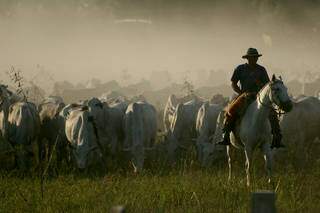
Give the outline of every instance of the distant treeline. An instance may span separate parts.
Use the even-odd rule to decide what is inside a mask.
[[[73,9],[77,11],[81,10],[100,9],[112,13],[118,17],[130,15],[138,17],[153,18],[153,19],[164,18],[167,16],[180,15],[180,16],[193,17],[190,15],[196,15],[193,19],[199,17],[199,12],[201,15],[209,15],[217,9],[225,9],[226,13],[231,10],[236,10],[241,13],[241,11],[245,12],[249,10],[251,14],[246,14],[252,18],[252,16],[259,15],[263,12],[279,13],[291,14],[290,18],[292,18],[305,15],[307,8],[314,9],[319,7],[320,0],[306,0],[302,1],[296,0],[133,0],[54,0],[0,0],[0,9],[2,14],[7,14],[7,11],[14,10],[18,7],[33,7],[39,9],[40,6],[43,10],[50,9]]]

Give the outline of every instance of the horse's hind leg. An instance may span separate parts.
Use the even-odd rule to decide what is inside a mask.
[[[264,143],[262,146],[262,150],[264,154],[265,163],[265,167],[267,174],[268,178],[268,182],[271,183],[272,175],[272,163],[273,159],[272,152],[270,146],[270,144],[268,143]]]
[[[246,146],[245,151],[246,160],[245,165],[246,169],[247,183],[248,188],[251,184],[251,174],[250,176],[251,170],[252,154],[252,150],[251,148],[247,148]]]
[[[229,146],[231,145],[227,146],[227,150],[228,162],[229,172],[228,177],[228,181],[230,181],[232,177],[232,166],[231,151],[231,146]]]

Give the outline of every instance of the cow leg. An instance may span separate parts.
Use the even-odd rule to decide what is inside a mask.
[[[305,135],[303,131],[302,130],[299,134],[299,137],[297,143],[299,144],[296,146],[296,150],[300,150],[299,151],[295,153],[296,157],[297,161],[296,159],[298,169],[302,168],[305,163],[307,158],[306,155],[307,155],[306,148],[304,145],[304,144],[308,144],[308,140],[307,142],[306,139]]]
[[[246,147],[245,149],[246,163],[245,161],[246,176],[247,182],[247,186],[250,187],[251,183],[251,171],[252,155],[252,148]]]
[[[44,137],[42,137],[40,136],[37,141],[38,149],[38,154],[39,162],[39,166],[44,160],[45,162],[46,156],[46,149],[45,142],[46,144]]]
[[[272,152],[270,146],[270,144],[268,143],[264,143],[262,146],[262,150],[264,154],[265,166],[265,167],[267,174],[268,179],[268,183],[271,183],[272,177],[272,163],[273,159]]]
[[[178,157],[176,157],[178,149],[178,148],[177,144],[173,143],[170,143],[168,149],[168,153],[169,161],[171,164],[175,164],[176,162],[176,158]]]
[[[70,165],[70,154],[68,148],[68,144],[67,140],[66,140],[62,137],[60,137],[57,142],[56,148],[55,153],[56,151],[57,165],[57,171],[61,168],[62,168],[64,162],[66,165]]]
[[[111,140],[110,147],[110,149],[111,155],[116,156],[117,149],[118,143],[118,138],[117,136],[113,136]]]
[[[25,162],[26,171],[28,171],[32,168],[33,164],[35,158],[34,151],[32,143],[29,143],[29,145],[26,145],[25,148],[25,158],[26,164]]]
[[[228,177],[228,181],[231,181],[232,175],[232,166],[231,151],[232,147],[229,145],[228,147],[227,145],[227,150],[228,162],[229,172]]]
[[[65,157],[66,155],[66,151],[64,146],[63,145],[61,140],[60,139],[57,143],[56,150],[57,166],[58,169],[61,168],[64,155]]]
[[[54,149],[53,151],[54,141],[48,141],[48,145],[47,158],[47,163],[49,160],[52,153],[53,155],[52,151],[53,153]]]

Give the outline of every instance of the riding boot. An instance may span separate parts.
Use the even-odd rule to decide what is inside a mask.
[[[276,133],[278,134],[273,134],[273,138],[271,146],[271,149],[276,148],[285,148],[285,145],[281,142],[282,140],[282,134],[280,133]]]
[[[231,145],[230,140],[230,134],[233,129],[235,125],[236,116],[230,116],[226,113],[225,115],[223,131],[223,140],[218,142],[217,144],[220,145]]]
[[[270,121],[272,132],[273,137],[272,141],[271,148],[284,148],[285,146],[282,142],[282,136],[280,127],[279,122],[279,120],[277,114],[273,109],[270,113],[269,119]]]

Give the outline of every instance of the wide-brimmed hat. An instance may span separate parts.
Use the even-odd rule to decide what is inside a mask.
[[[258,53],[257,49],[253,48],[250,48],[248,49],[246,54],[242,56],[242,58],[246,58],[250,57],[255,56],[259,57],[262,56],[262,55]]]

